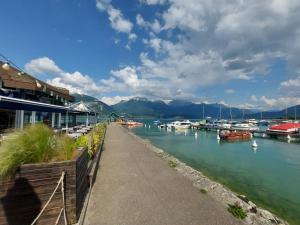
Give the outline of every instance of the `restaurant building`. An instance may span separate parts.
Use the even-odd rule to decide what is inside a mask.
[[[4,62],[0,61],[0,132],[13,128],[18,128],[22,129],[27,125],[41,122],[53,128],[60,128],[64,126],[70,126],[78,124],[75,117],[87,116],[87,122],[88,120],[88,116],[93,114],[93,112],[85,110],[86,111],[81,111],[72,107],[72,103],[74,102],[74,98],[67,89],[53,86],[46,83],[36,78],[31,75],[11,66]]]

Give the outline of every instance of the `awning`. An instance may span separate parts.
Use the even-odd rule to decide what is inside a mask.
[[[51,112],[63,113],[65,112],[70,111],[69,107],[54,105],[45,103],[37,102],[21,99],[3,96],[0,96],[0,109],[3,108],[1,109],[21,110],[32,111]]]

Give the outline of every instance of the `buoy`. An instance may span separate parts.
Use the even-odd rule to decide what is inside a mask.
[[[218,134],[217,136],[217,140],[220,140],[220,136]]]
[[[252,144],[253,149],[254,148],[257,148],[258,146],[255,140],[254,140]]]
[[[291,136],[289,135],[287,135],[287,139],[290,140],[291,140]]]

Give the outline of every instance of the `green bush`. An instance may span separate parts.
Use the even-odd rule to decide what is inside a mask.
[[[201,187],[200,192],[203,194],[207,194],[208,191],[206,189],[202,189]]]
[[[97,124],[90,133],[82,136],[77,139],[75,145],[77,147],[87,147],[90,158],[93,158],[96,152],[99,148],[102,141],[103,140],[106,128],[106,124],[102,123],[101,124]]]
[[[247,214],[242,208],[237,201],[234,205],[230,205],[229,203],[228,211],[234,216],[240,219],[245,219],[247,216]]]
[[[48,162],[54,157],[56,153],[55,148],[55,139],[54,133],[51,129],[46,126],[42,124],[36,124],[38,125],[28,127],[21,131],[15,131],[9,134],[5,140],[0,147],[0,176],[3,177],[14,172],[19,166],[23,164],[44,162]]]
[[[55,158],[57,160],[61,161],[65,160],[69,160],[73,158],[74,154],[74,149],[76,148],[75,143],[75,141],[69,137],[65,135],[60,135],[62,136],[58,136],[56,142],[56,148],[57,154]]]
[[[70,160],[74,157],[74,150],[79,147],[87,147],[90,158],[92,158],[99,147],[102,140],[103,140],[106,127],[106,124],[97,124],[93,130],[89,134],[79,137],[76,141],[65,135],[56,135],[50,128],[43,124],[36,124],[36,125],[27,127],[22,131],[14,131],[8,135],[6,139],[0,146],[0,177],[5,177],[15,172],[20,165],[32,163],[40,163],[44,162]]]
[[[178,164],[174,161],[170,160],[168,163],[168,165],[172,168],[178,167],[177,166]]]

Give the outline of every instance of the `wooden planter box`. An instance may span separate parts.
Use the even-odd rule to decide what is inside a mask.
[[[48,163],[22,165],[13,179],[4,180],[0,181],[0,225],[30,225],[48,200],[57,185],[57,183],[61,176],[63,171],[65,171],[65,192],[66,210],[69,225],[77,222],[81,211],[88,188],[88,154],[86,149],[81,149],[76,160]],[[63,206],[61,188],[59,187],[51,202],[36,224],[54,224]],[[60,224],[63,224],[63,214],[60,220]]]

